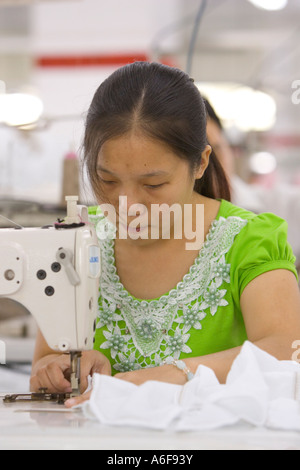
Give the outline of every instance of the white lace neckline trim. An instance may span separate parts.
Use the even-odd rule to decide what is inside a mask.
[[[227,292],[225,288],[221,289],[222,284],[230,284],[230,265],[226,263],[225,256],[232,246],[235,238],[249,221],[236,217],[219,217],[212,224],[204,244],[189,271],[177,285],[168,293],[157,299],[149,300],[139,300],[132,296],[120,281],[115,264],[114,249],[114,242],[112,238],[101,241],[102,247],[102,272],[100,288],[99,311],[99,320],[97,328],[104,328],[103,333],[106,339],[101,345],[102,349],[110,349],[111,355],[116,362],[114,368],[121,371],[134,369],[142,367],[159,365],[167,357],[172,356],[177,360],[182,352],[188,353],[192,352],[187,343],[190,336],[189,332],[190,328],[202,329],[201,321],[210,313],[214,317],[219,307],[224,307],[229,304],[224,298]],[[99,224],[107,223],[106,218],[97,216],[94,220]]]

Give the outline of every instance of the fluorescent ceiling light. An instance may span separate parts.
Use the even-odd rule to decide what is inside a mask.
[[[196,83],[202,95],[208,99],[223,123],[224,127],[229,128],[236,128],[244,132],[255,131],[259,132],[270,130],[274,125],[276,121],[276,116],[277,108],[275,100],[271,96],[267,94],[242,85],[231,83]]]
[[[0,122],[10,126],[19,126],[28,125],[37,122],[41,116],[43,111],[43,103],[37,96],[21,93],[13,93],[11,94],[0,94]]]
[[[265,175],[273,173],[276,170],[277,166],[277,162],[275,157],[273,154],[266,152],[260,152],[252,155],[249,162],[250,170],[254,173],[262,175]]]
[[[280,10],[286,7],[288,3],[288,0],[249,0],[252,4],[259,8],[267,10]]]

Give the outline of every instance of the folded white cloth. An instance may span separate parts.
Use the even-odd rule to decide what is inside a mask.
[[[151,381],[139,386],[113,377],[95,374],[93,378],[93,388],[90,400],[82,406],[87,417],[99,420],[102,424],[125,426],[135,426],[162,430],[170,428],[179,431],[208,430],[230,425],[243,421],[256,426],[277,429],[300,431],[300,365],[292,361],[279,361],[251,343],[246,341],[232,366],[225,385],[220,384],[212,370],[204,366],[199,366],[194,378],[183,386]]]

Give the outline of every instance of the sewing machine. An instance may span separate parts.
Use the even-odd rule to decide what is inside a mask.
[[[97,313],[100,272],[100,250],[96,234],[93,227],[89,224],[87,207],[77,205],[78,197],[67,197],[67,217],[51,226],[47,226],[40,228],[25,228],[21,227],[0,229],[0,297],[11,299],[23,305],[34,317],[49,347],[55,351],[70,354],[72,396],[80,394],[80,357],[83,350],[93,349],[93,339]]]

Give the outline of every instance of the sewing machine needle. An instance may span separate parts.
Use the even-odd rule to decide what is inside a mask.
[[[75,397],[80,395],[80,364],[81,352],[77,351],[71,351],[70,353],[71,367],[71,377],[70,375],[71,382],[71,386],[72,390],[71,397]]]

